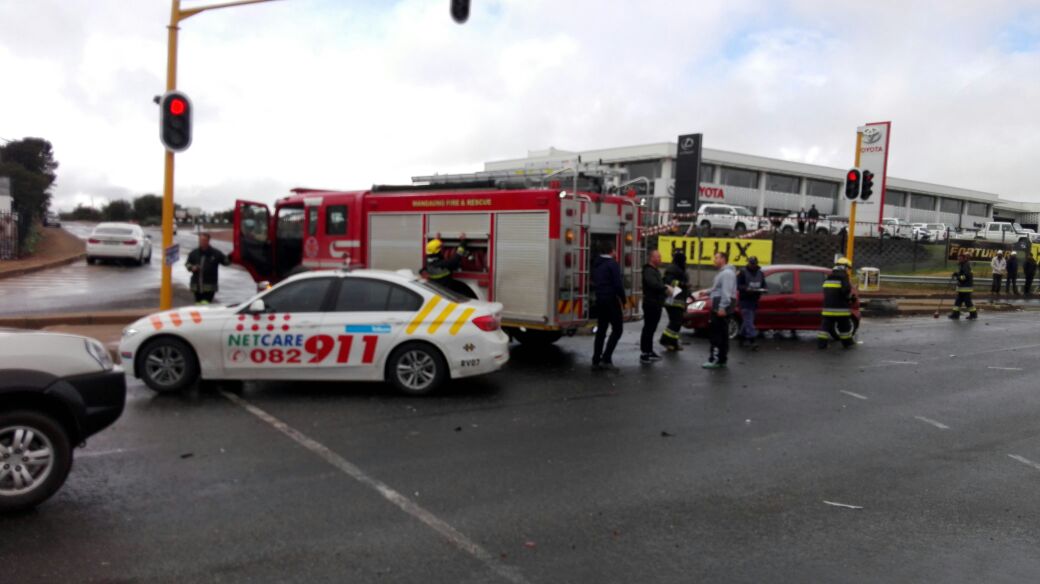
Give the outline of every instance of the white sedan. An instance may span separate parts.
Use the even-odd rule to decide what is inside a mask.
[[[290,278],[240,305],[223,307],[189,307],[157,313],[137,321],[124,330],[119,352],[128,371],[158,392],[181,390],[198,380],[309,380],[388,381],[405,393],[416,395],[433,391],[446,380],[489,373],[498,370],[509,360],[508,337],[500,328],[502,304],[472,300],[426,282],[408,271],[359,270],[306,272]]]
[[[86,252],[86,260],[88,264],[92,264],[99,260],[110,259],[129,260],[137,265],[150,262],[152,255],[152,245],[150,236],[146,235],[139,225],[128,223],[107,222],[98,224],[93,230],[87,239]]]

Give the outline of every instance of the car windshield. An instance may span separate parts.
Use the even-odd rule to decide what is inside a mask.
[[[96,228],[93,233],[96,235],[134,235],[134,230],[130,228],[108,227]]]
[[[434,293],[444,297],[455,304],[470,302],[471,298],[464,296],[442,284],[428,281],[417,281],[416,284]]]

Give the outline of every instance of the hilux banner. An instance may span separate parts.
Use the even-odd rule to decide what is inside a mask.
[[[754,239],[667,236],[660,236],[658,240],[658,248],[665,263],[671,263],[673,250],[682,250],[686,256],[688,265],[712,265],[714,254],[719,251],[727,253],[729,259],[729,263],[738,266],[745,266],[750,256],[757,256],[760,265],[767,265],[772,262],[773,244],[772,240]]]
[[[950,240],[948,259],[956,261],[961,252],[968,253],[971,262],[990,262],[996,255],[998,251],[1003,251],[1005,255],[1015,250],[1022,257],[1026,251],[1023,244],[980,240]],[[1040,261],[1040,244],[1031,244],[1031,254]]]

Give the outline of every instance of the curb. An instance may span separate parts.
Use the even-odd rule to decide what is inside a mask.
[[[31,329],[40,329],[60,325],[73,326],[96,325],[125,325],[158,311],[158,308],[119,312],[106,312],[94,314],[70,314],[47,316],[0,317],[0,327]]]
[[[0,280],[15,277],[66,265],[82,260],[86,257],[86,252],[81,252],[73,256],[69,256],[37,265],[5,271],[0,271]]]

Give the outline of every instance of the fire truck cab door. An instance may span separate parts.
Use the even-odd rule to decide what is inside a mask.
[[[273,254],[270,210],[265,204],[237,199],[235,206],[233,226],[234,246],[232,258],[249,271],[255,281],[272,280],[274,276],[273,263]]]

